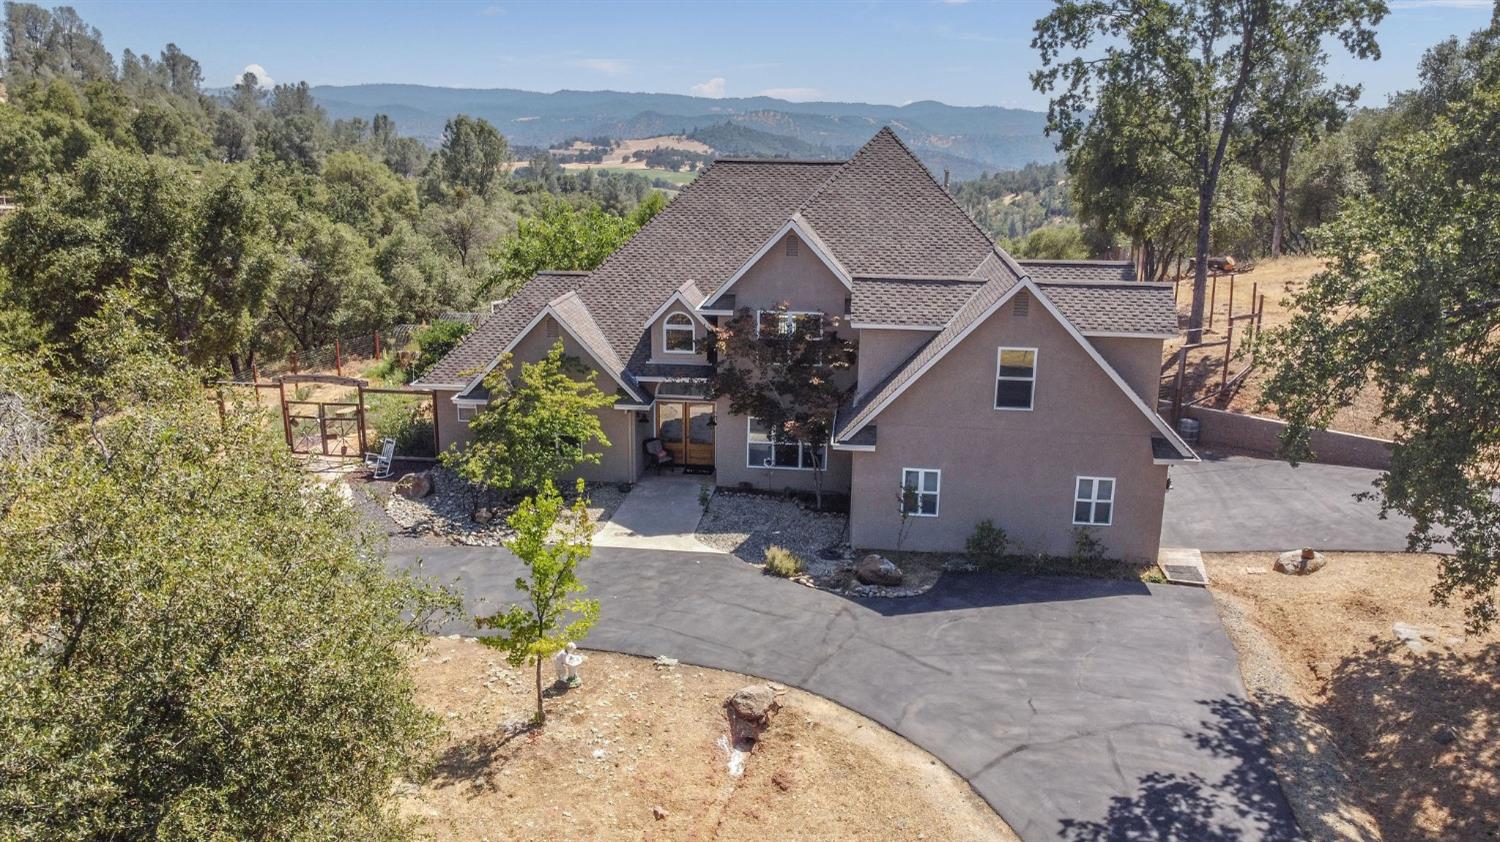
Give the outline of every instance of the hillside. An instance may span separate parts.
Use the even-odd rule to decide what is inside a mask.
[[[1019,168],[1030,162],[1050,162],[1057,158],[1052,141],[1043,135],[1044,113],[990,106],[960,107],[927,100],[899,106],[860,103],[794,102],[767,97],[713,99],[680,95],[605,91],[561,91],[545,93],[506,89],[458,89],[411,85],[315,86],[313,93],[332,118],[371,117],[378,112],[393,115],[403,133],[430,143],[439,139],[446,119],[461,112],[489,120],[515,144],[545,148],[571,137],[608,137],[623,139],[689,134],[730,124],[747,131],[733,134],[717,130],[732,151],[718,150],[722,154],[766,154],[756,150],[782,148],[799,150],[797,157],[841,157],[863,143],[882,125],[891,125],[935,173],[950,169],[954,178],[973,178],[987,171]],[[752,131],[778,137],[778,141],[746,133]]]

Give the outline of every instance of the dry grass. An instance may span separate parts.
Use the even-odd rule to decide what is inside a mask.
[[[1216,295],[1211,294],[1212,309],[1205,305],[1205,313],[1213,312],[1212,328],[1205,330],[1204,342],[1226,339],[1229,314],[1250,313],[1263,295],[1264,309],[1261,328],[1265,331],[1287,324],[1292,316],[1287,299],[1323,267],[1323,260],[1308,256],[1286,256],[1277,260],[1260,262],[1253,271],[1238,276],[1231,291],[1228,278],[1219,279]],[[1381,404],[1377,391],[1367,388],[1352,405],[1339,410],[1331,425],[1331,429],[1389,439],[1397,430],[1390,421],[1379,419]],[[1217,390],[1222,379],[1223,347],[1190,350],[1184,380],[1186,401]],[[1208,400],[1203,405],[1243,413],[1266,414],[1258,407],[1269,371],[1260,365],[1228,394]],[[1185,328],[1191,304],[1192,276],[1179,280],[1177,294],[1180,325]],[[1182,338],[1165,342],[1163,375],[1170,376]],[[1241,320],[1234,327],[1233,350],[1238,353],[1250,322]],[[1243,357],[1230,359],[1230,377],[1247,364]]]
[[[713,149],[705,144],[679,135],[666,135],[656,137],[621,140],[618,146],[608,152],[603,163],[571,162],[562,165],[568,169],[582,169],[606,166],[612,169],[631,169],[648,170],[645,160],[636,160],[631,157],[635,151],[646,152],[656,148],[675,149],[697,154],[708,155],[713,154]],[[575,141],[572,151],[584,151],[594,148],[590,145],[581,141]]]
[[[403,800],[403,813],[419,819],[427,834],[442,840],[563,839],[740,840],[791,839],[1013,840],[1017,838],[962,780],[935,759],[875,723],[816,696],[789,689],[781,699],[782,708],[735,778],[729,774],[727,750],[717,742],[728,733],[723,700],[752,680],[736,674],[683,666],[659,670],[647,659],[591,651],[580,670],[585,684],[547,701],[548,723],[537,731],[521,726],[532,711],[531,671],[509,668],[495,651],[467,640],[435,640],[415,668],[422,703],[445,718],[451,736],[433,777]]]
[[[1479,840],[1500,837],[1500,634],[1464,635],[1461,610],[1430,605],[1430,588],[1436,579],[1437,558],[1420,554],[1332,554],[1328,567],[1306,578],[1246,571],[1271,568],[1273,554],[1208,555],[1205,559],[1251,691],[1270,720],[1268,730],[1292,734],[1293,740],[1273,740],[1280,770],[1306,830],[1315,838],[1410,840]],[[1418,655],[1397,639],[1391,628],[1396,621],[1431,629],[1428,652]],[[1328,776],[1308,767],[1329,761],[1330,752],[1343,764],[1345,775]],[[1353,793],[1320,792],[1320,787],[1334,779],[1347,782]],[[1275,663],[1282,675],[1256,675],[1257,664]],[[1436,737],[1450,727],[1458,738],[1445,744]],[[1276,718],[1297,723],[1295,730],[1279,727]],[[1333,750],[1314,751],[1325,738]],[[1281,693],[1267,690],[1284,678]]]

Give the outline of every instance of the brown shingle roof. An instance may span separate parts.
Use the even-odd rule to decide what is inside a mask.
[[[981,231],[888,126],[862,147],[801,209],[802,216],[852,275],[879,275],[971,276],[993,250],[992,240]]]
[[[1177,332],[1177,318],[1171,285],[1131,283],[1070,283],[1057,284],[1044,283],[1040,285],[1046,295],[1082,333],[1115,333],[1170,336]]]
[[[982,286],[982,282],[971,279],[931,279],[854,277],[851,312],[852,322],[868,324],[941,327]]]
[[[1135,280],[1135,266],[1128,261],[1080,260],[1043,260],[1021,259],[1019,263],[1037,283],[1077,283],[1130,282]]]
[[[522,286],[499,310],[467,336],[451,352],[425,373],[413,385],[450,385],[465,384],[494,361],[501,351],[536,315],[539,310],[558,295],[576,288],[588,276],[585,272],[542,272]]]

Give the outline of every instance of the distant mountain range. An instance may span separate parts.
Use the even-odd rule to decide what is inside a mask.
[[[900,106],[831,102],[794,102],[768,97],[714,99],[682,95],[568,90],[546,93],[507,89],[463,89],[393,84],[316,86],[311,91],[334,119],[389,114],[403,134],[436,143],[448,118],[460,113],[484,118],[496,126],[513,144],[544,147],[571,137],[641,138],[669,134],[692,134],[724,155],[843,158],[859,147],[883,125],[891,125],[935,173],[949,169],[956,179],[974,178],[983,172],[1018,168],[1030,162],[1048,162],[1058,159],[1052,140],[1044,135],[1045,115],[1039,112],[990,106],[960,107],[927,100]]]

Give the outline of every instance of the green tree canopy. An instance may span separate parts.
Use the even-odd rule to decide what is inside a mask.
[[[1197,208],[1193,240],[1197,266],[1187,340],[1199,342],[1203,321],[1213,212],[1222,169],[1231,156],[1230,144],[1247,101],[1256,94],[1257,73],[1285,50],[1337,37],[1357,57],[1379,56],[1372,29],[1387,13],[1384,0],[1058,0],[1053,10],[1037,22],[1032,46],[1039,50],[1043,68],[1031,75],[1034,88],[1053,95],[1049,107],[1049,131],[1057,132],[1064,152],[1077,147],[1101,102],[1128,103],[1141,114],[1132,123],[1137,133],[1150,136],[1192,187]]]
[[[155,838],[159,839],[392,838],[403,834],[388,797],[393,782],[420,769],[434,743],[438,723],[417,704],[407,662],[433,617],[458,606],[451,596],[387,570],[374,542],[359,536],[357,515],[331,491],[311,486],[258,415],[234,410],[221,419],[203,395],[200,374],[154,345],[131,321],[110,309],[88,330],[90,370],[66,386],[70,413],[99,422],[57,430],[38,459],[0,459],[0,641],[0,821],[15,838]],[[11,391],[0,363],[0,405]]]
[[[443,455],[443,462],[473,484],[502,492],[534,491],[574,470],[580,464],[597,464],[601,459],[597,448],[610,446],[596,410],[610,406],[615,400],[595,386],[595,373],[575,357],[568,356],[560,339],[544,358],[534,363],[521,363],[519,377],[512,383],[512,361],[507,354],[483,382],[491,401],[469,424],[472,441],[461,450],[448,450]]]
[[[1391,467],[1378,483],[1384,507],[1415,518],[1412,545],[1420,549],[1446,539],[1458,552],[1443,559],[1435,596],[1441,603],[1457,596],[1466,602],[1470,626],[1484,629],[1497,619],[1495,592],[1500,575],[1500,347],[1500,254],[1495,247],[1495,232],[1500,229],[1500,60],[1470,79],[1470,92],[1448,105],[1427,129],[1397,138],[1382,151],[1386,189],[1348,204],[1337,219],[1318,232],[1317,241],[1330,266],[1292,297],[1296,315],[1286,328],[1272,334],[1274,369],[1264,393],[1266,402],[1290,423],[1283,442],[1293,460],[1309,456],[1309,432],[1325,426],[1368,385],[1379,391],[1385,416],[1399,427]]]
[[[486,291],[498,297],[505,297],[542,270],[589,270],[594,269],[666,205],[659,193],[644,201],[627,217],[616,216],[596,207],[574,208],[559,200],[546,200],[537,215],[519,220],[516,232],[499,243],[494,257],[496,268],[487,283]]]

